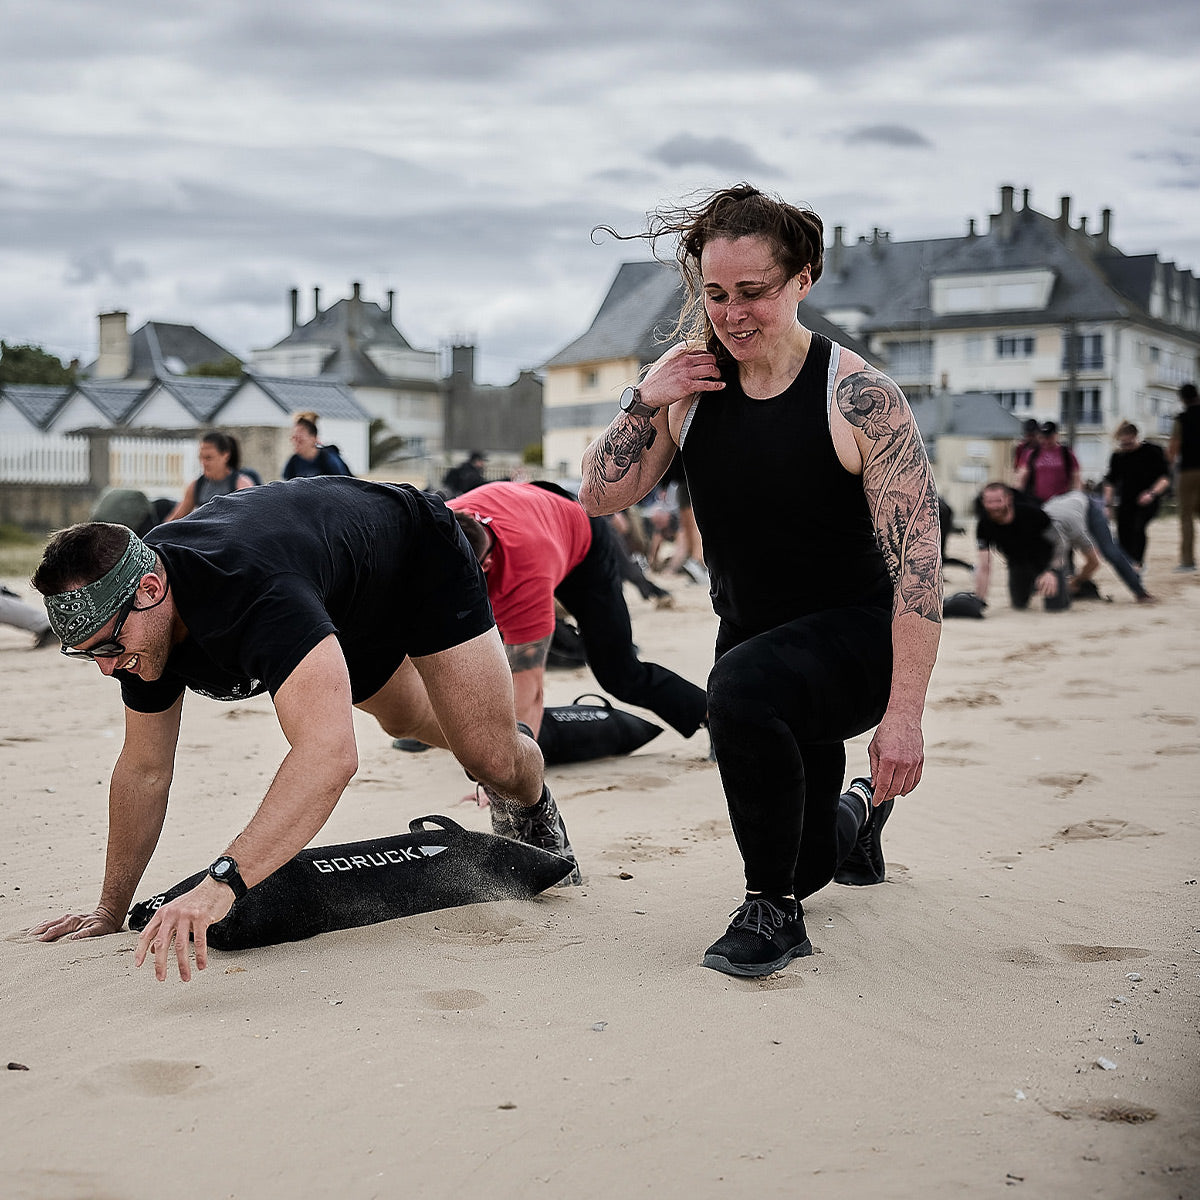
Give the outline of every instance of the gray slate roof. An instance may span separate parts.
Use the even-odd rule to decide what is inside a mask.
[[[951,394],[939,393],[910,401],[915,420],[924,441],[930,443],[945,435],[986,439],[1015,439],[1020,436],[1022,420],[1003,407],[994,393],[976,392]]]
[[[35,428],[44,429],[73,390],[72,385],[0,384],[0,395],[9,400]]]
[[[166,377],[172,374],[181,374],[204,364],[220,362],[238,356],[190,325],[150,321],[132,334],[130,340],[132,367],[130,378]],[[183,372],[176,368],[182,364]]]
[[[353,394],[345,384],[338,380],[268,376],[248,373],[226,399],[226,404],[241,388],[255,384],[285,413],[310,410],[316,412],[324,419],[369,420],[369,415],[358,403]]]
[[[118,425],[123,423],[152,385],[141,382],[128,383],[114,380],[79,380],[74,388],[89,399],[113,425]]]
[[[355,386],[390,387],[394,381],[380,370],[365,352],[366,347],[383,347],[412,351],[412,346],[394,325],[387,311],[377,303],[352,297],[340,300],[295,329],[270,349],[292,346],[321,345],[334,347],[322,363],[321,375]]]
[[[238,357],[191,325],[151,321],[130,334],[131,366],[127,379],[143,380],[180,375],[199,366]],[[94,360],[80,374],[90,375],[97,365]],[[181,366],[182,370],[172,369]]]
[[[684,287],[674,266],[652,261],[622,263],[589,329],[543,364],[543,368],[578,364],[624,358],[635,358],[642,364],[653,362],[665,351],[684,299]],[[874,362],[874,357],[866,348],[829,320],[807,300],[799,305],[798,315],[802,324]]]
[[[194,417],[198,424],[208,423],[216,411],[238,386],[239,379],[215,377],[181,377],[168,375],[155,380],[168,392]]]
[[[824,274],[810,293],[810,302],[825,311],[856,307],[868,314],[863,331],[910,330],[1063,322],[1068,319],[1105,321],[1135,317],[1149,322],[1148,304],[1157,261],[1154,255],[1127,257],[1109,245],[1101,249],[1076,229],[1062,235],[1057,220],[1028,207],[1012,213],[1012,236],[1004,237],[994,225],[988,232],[956,238],[894,242],[885,237],[827,249]],[[937,276],[1048,268],[1056,279],[1046,308],[1036,310],[935,315],[930,308],[930,279]]]

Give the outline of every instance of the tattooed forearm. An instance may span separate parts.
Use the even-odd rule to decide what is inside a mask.
[[[548,636],[536,642],[505,646],[505,651],[512,673],[531,670],[544,666],[552,638]]]
[[[650,418],[645,416],[627,416],[612,425],[602,436],[595,449],[591,465],[594,484],[598,492],[603,492],[605,485],[621,482],[644,453],[653,444],[657,432]]]
[[[872,444],[864,464],[863,485],[879,543],[896,586],[895,615],[912,612],[935,623],[941,623],[942,591],[939,508],[932,470],[912,414],[895,384],[880,374],[867,370],[850,375],[838,386],[837,399],[841,412],[851,424],[862,430]]]

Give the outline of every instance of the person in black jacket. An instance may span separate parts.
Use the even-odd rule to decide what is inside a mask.
[[[1115,435],[1118,448],[1111,456],[1104,486],[1106,508],[1112,510],[1115,492],[1117,533],[1120,546],[1140,572],[1143,567],[1147,545],[1147,526],[1159,511],[1161,497],[1170,489],[1169,469],[1166,456],[1160,446],[1139,440],[1138,426],[1125,420],[1118,427]]]

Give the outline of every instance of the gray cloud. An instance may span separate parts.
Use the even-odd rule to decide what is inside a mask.
[[[774,175],[779,172],[763,161],[749,145],[727,137],[701,137],[686,133],[676,135],[654,148],[649,155],[651,159],[670,167],[697,165],[714,168],[720,172],[769,174]]]
[[[895,124],[875,124],[858,127],[847,132],[843,137],[847,144],[873,144],[904,148],[932,148],[934,144],[917,130],[907,126]]]
[[[148,272],[145,263],[136,259],[118,260],[112,247],[99,247],[94,250],[73,256],[63,280],[69,285],[76,286],[101,282],[127,285],[146,278]]]

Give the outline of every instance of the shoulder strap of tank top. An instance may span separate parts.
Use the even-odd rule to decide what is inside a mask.
[[[830,360],[827,375],[827,426],[831,429],[831,417],[835,383],[839,367],[841,347],[838,343],[831,341]]]
[[[678,446],[682,449],[700,397],[698,392],[694,397],[689,407],[681,426],[678,441]]]

